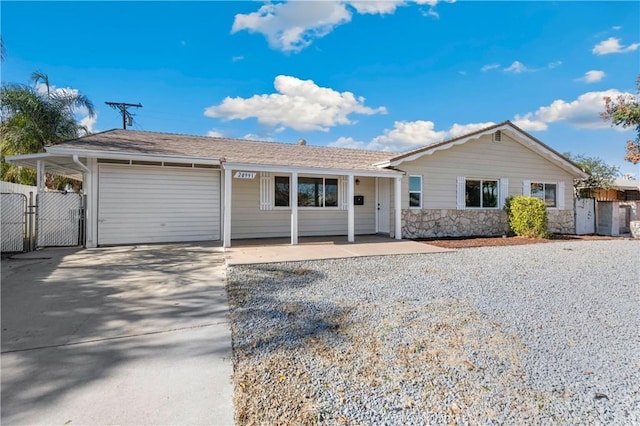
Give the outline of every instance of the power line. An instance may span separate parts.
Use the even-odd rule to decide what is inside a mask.
[[[134,115],[127,110],[128,107],[132,107],[139,108],[144,107],[140,103],[136,104],[133,104],[121,102],[104,102],[109,106],[114,109],[121,111],[122,117],[123,129],[125,130],[127,129],[127,125],[132,126],[133,124],[133,119]]]

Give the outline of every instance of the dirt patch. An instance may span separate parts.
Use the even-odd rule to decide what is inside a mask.
[[[613,237],[593,235],[554,235],[549,239],[540,239],[514,236],[506,237],[464,237],[416,240],[416,241],[445,248],[466,248],[481,247],[504,246],[534,244],[575,241],[611,240],[620,239],[626,239],[623,237]]]

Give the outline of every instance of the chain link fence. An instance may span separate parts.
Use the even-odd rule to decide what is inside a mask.
[[[68,192],[44,192],[37,195],[37,243],[38,247],[60,246],[73,246],[84,245],[84,219],[83,196],[80,194]]]
[[[1,213],[1,250],[3,253],[10,252],[21,252],[25,250],[26,241],[28,236],[27,231],[27,198],[24,194],[16,193],[0,193]]]

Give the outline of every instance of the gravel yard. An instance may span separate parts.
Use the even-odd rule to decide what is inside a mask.
[[[267,424],[631,424],[640,423],[640,241],[612,240],[465,249],[447,253],[359,258],[229,267],[228,281],[233,339],[236,420],[240,425]]]

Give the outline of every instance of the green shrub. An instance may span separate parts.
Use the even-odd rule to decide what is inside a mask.
[[[548,238],[549,234],[547,228],[547,211],[544,201],[534,197],[520,196],[506,198],[505,209],[507,213],[510,227],[516,235],[520,236],[536,238]]]

